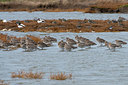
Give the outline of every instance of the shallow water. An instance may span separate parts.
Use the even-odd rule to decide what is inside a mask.
[[[108,20],[106,19],[114,20],[112,19],[117,20],[119,16],[120,17],[123,17],[127,19],[128,19],[128,14],[115,14],[117,13],[110,14],[106,14],[92,13],[75,12],[44,12],[39,11],[35,12],[0,12],[0,19],[13,20],[31,20],[35,18],[33,17],[36,17],[46,19],[63,19],[61,18],[70,19],[86,19],[84,18],[89,19],[96,20],[94,19],[99,20]]]
[[[80,48],[76,49],[71,52],[60,52],[60,50],[57,45],[57,43],[54,43],[54,46],[46,48],[46,50],[30,52],[23,52],[23,49],[19,49],[14,51],[4,51],[0,50],[0,79],[5,80],[5,81],[10,83],[10,85],[61,85],[110,85],[128,85],[128,57],[128,45],[124,45],[123,48],[118,48],[117,47],[116,52],[112,52],[105,47],[101,47],[97,46],[99,45],[95,38],[99,36],[110,42],[114,42],[114,40],[119,39],[126,41],[128,44],[128,32],[117,32],[111,33],[113,32],[103,33],[52,33],[32,32],[25,33],[19,32],[1,32],[0,30],[0,33],[2,33],[17,36],[17,37],[24,36],[27,34],[31,34],[35,36],[44,37],[44,35],[49,35],[55,37],[59,41],[66,38],[67,37],[73,38],[74,40],[75,35],[79,35],[90,39],[98,44],[90,49],[87,49],[83,51],[80,51]],[[35,79],[37,80],[31,79],[27,79],[11,78],[11,72],[16,72],[22,69],[26,71],[41,72],[45,72],[45,76],[41,79]],[[52,80],[49,79],[51,71],[53,73],[61,72],[72,73],[73,76],[71,80],[70,79],[62,81]]]

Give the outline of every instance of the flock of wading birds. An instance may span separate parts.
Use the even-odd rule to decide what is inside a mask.
[[[6,42],[4,42],[1,38],[0,41],[0,48],[5,50],[7,51],[16,50],[18,48],[23,48],[26,52],[30,52],[38,50],[42,50],[46,47],[49,47],[53,45],[53,43],[57,42],[57,39],[53,37],[49,36],[47,36],[43,37],[40,41],[34,41],[31,37],[27,36],[24,37],[19,39],[17,38],[12,37],[7,35],[6,38]],[[91,48],[91,46],[97,45],[96,43],[84,37],[76,35],[75,38],[75,40],[72,39],[68,37],[67,36],[65,40],[62,40],[58,42],[58,46],[61,50],[62,51],[67,51],[69,52],[73,50],[74,49],[79,48],[84,49]],[[105,40],[99,37],[96,38],[97,42],[99,42],[100,46],[105,46],[112,51],[115,51],[115,48],[121,48],[123,44],[124,45],[128,43],[121,40],[115,40],[115,44],[113,43],[108,42]]]

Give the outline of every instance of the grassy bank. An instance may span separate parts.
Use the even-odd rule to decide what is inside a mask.
[[[104,13],[106,12],[111,13],[115,13],[120,12],[119,8],[120,8],[128,4],[128,1],[126,0],[101,0],[103,1],[99,0],[24,0],[26,1],[22,0],[0,0],[0,11],[59,11],[57,12],[62,11],[80,11],[88,13],[95,13],[99,12]]]

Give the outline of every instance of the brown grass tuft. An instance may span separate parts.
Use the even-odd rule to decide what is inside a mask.
[[[18,73],[14,72],[13,71],[11,77],[13,78],[17,78],[15,77],[20,78],[35,79],[42,79],[44,73],[43,72],[37,73],[38,72],[34,73],[30,71],[30,72],[19,71]]]
[[[37,43],[42,40],[41,39],[41,38],[30,35],[27,35],[27,37],[29,37]]]
[[[67,74],[60,72],[62,73],[52,74],[50,75],[50,79],[55,80],[62,80],[71,79],[72,78],[72,74],[65,75]]]

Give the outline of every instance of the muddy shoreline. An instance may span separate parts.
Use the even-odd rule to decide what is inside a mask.
[[[45,20],[45,22],[43,23],[37,23],[37,21],[31,20],[27,20],[21,21],[15,20],[6,22],[0,21],[0,30],[3,31],[9,31],[26,32],[32,31],[45,32],[52,33],[57,32],[55,33],[62,32],[72,32],[76,33],[87,32],[115,32],[128,31],[128,21],[123,21],[120,23],[116,21],[108,20],[70,20],[60,19],[58,20]],[[17,24],[15,23],[19,22],[25,25],[26,26],[22,28],[18,28]]]

